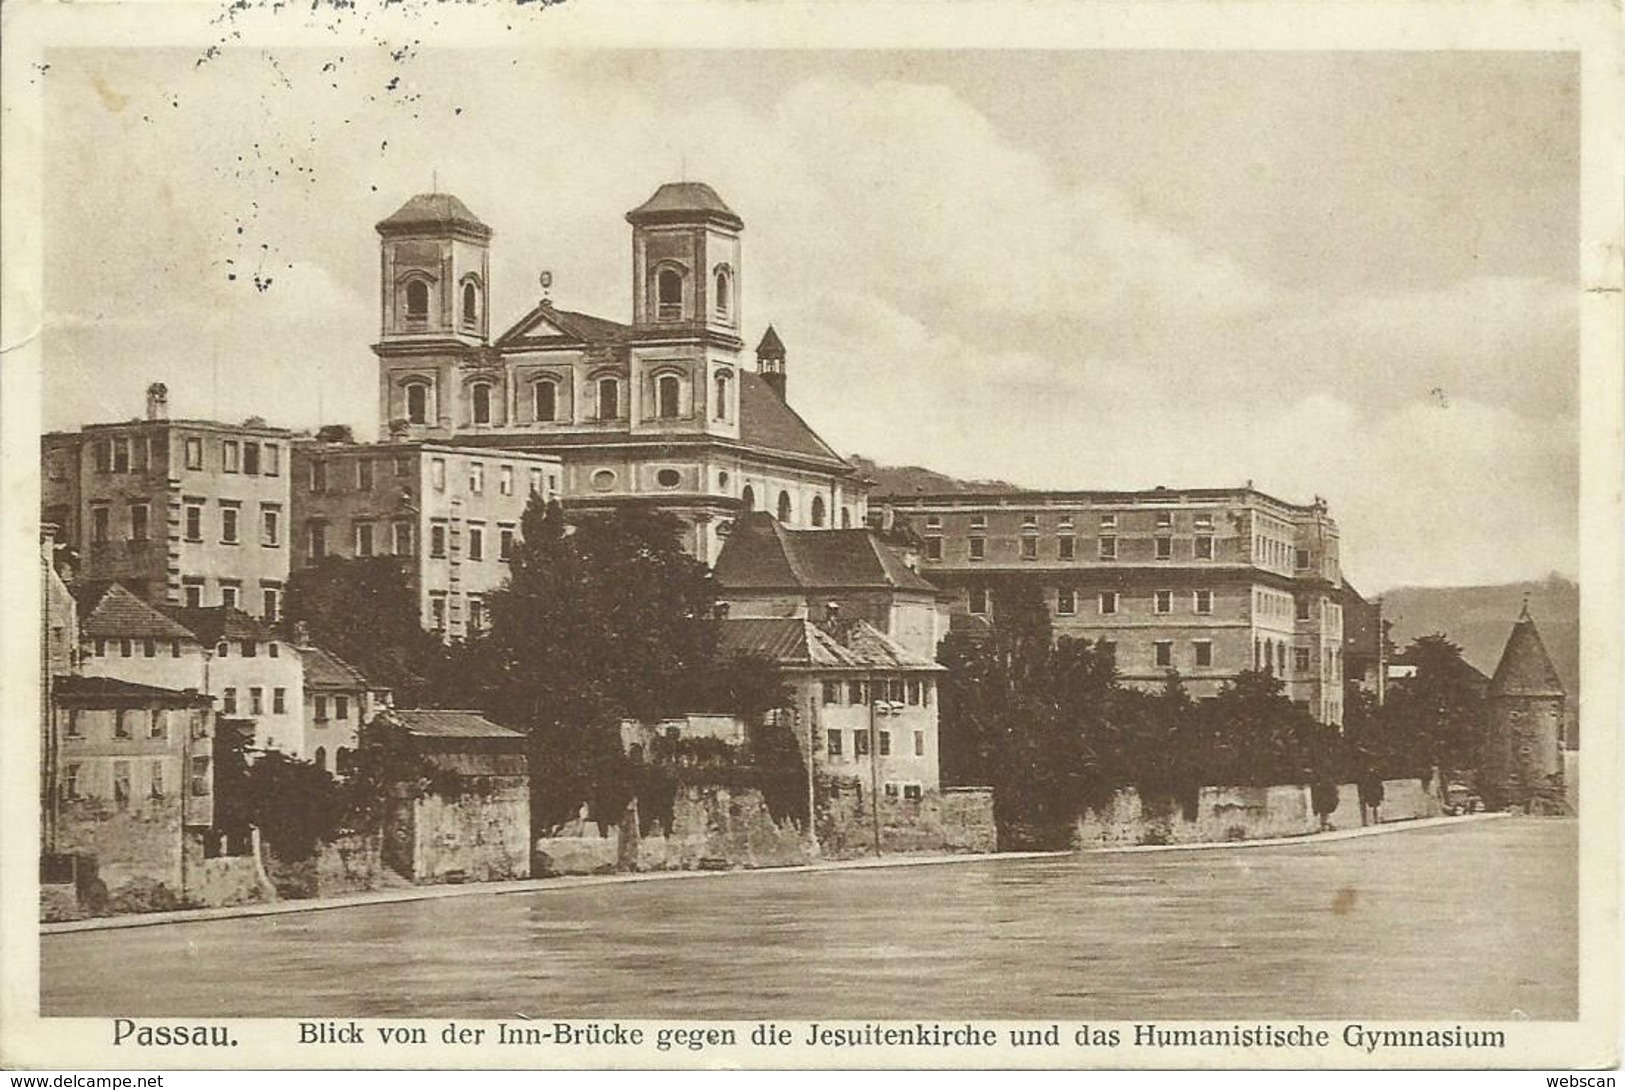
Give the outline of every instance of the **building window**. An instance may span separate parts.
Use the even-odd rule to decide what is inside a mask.
[[[240,469],[240,446],[238,442],[233,440],[222,440],[222,471],[228,473],[238,473]]]
[[[657,276],[657,320],[665,321],[679,319],[682,314],[683,278],[681,273],[673,269],[662,269]]]
[[[662,419],[676,419],[680,414],[680,381],[676,376],[666,375],[658,378],[656,393],[657,415]]]
[[[492,388],[490,384],[479,383],[471,386],[472,422],[478,425],[485,425],[492,423],[491,402],[491,394]]]
[[[1214,556],[1213,545],[1213,536],[1205,534],[1197,535],[1194,541],[1194,555],[1195,559],[1211,560]]]
[[[203,585],[201,580],[189,579],[183,585],[184,600],[187,607],[192,608],[199,608],[202,604]]]
[[[1212,641],[1195,641],[1193,645],[1194,649],[1195,665],[1199,667],[1208,667],[1212,665]]]
[[[123,473],[129,473],[131,461],[130,452],[130,441],[128,437],[121,437],[114,440],[112,446],[112,468],[114,472]]]
[[[313,695],[313,713],[315,721],[320,722],[326,722],[328,719],[328,706],[327,697],[322,694]]]
[[[374,464],[371,458],[362,457],[356,460],[355,464],[356,470],[356,486],[359,491],[370,491],[374,483]]]
[[[1310,652],[1308,648],[1299,647],[1293,649],[1294,655],[1294,665],[1297,672],[1302,673],[1308,672],[1310,665]]]
[[[1306,549],[1296,549],[1294,554],[1295,566],[1296,570],[1302,571],[1310,569],[1310,552]]]
[[[190,791],[193,796],[204,796],[210,794],[210,758],[205,756],[194,756],[191,761],[190,778]]]
[[[1021,540],[1021,557],[1025,560],[1032,560],[1037,558],[1037,547],[1038,541],[1036,535],[1030,534],[1025,534]]]
[[[237,710],[237,691],[235,687],[227,687],[223,689],[222,698],[222,710],[225,715],[232,716],[236,714]]]
[[[406,521],[396,521],[393,526],[393,553],[398,556],[411,556],[413,551],[413,524]]]
[[[913,752],[915,757],[922,757],[926,755],[925,742],[925,732],[921,730],[917,730],[913,732]]]
[[[279,644],[274,641],[268,641],[266,646],[268,657],[275,658],[279,658]]]
[[[969,591],[969,613],[977,615],[984,615],[989,612],[989,590],[984,587],[975,587]]]
[[[793,516],[792,500],[788,492],[781,490],[778,499],[777,508],[778,520],[782,523],[789,523]]]
[[[1068,588],[1063,588],[1058,591],[1057,598],[1057,614],[1062,615],[1074,615],[1076,611],[1076,591]]]
[[[99,440],[93,444],[93,460],[96,472],[103,474],[110,473],[112,466],[111,444],[109,440]]]
[[[681,483],[682,479],[679,471],[671,468],[662,468],[656,472],[656,482],[661,488],[672,489],[677,488]]]
[[[877,732],[878,736],[878,752],[880,756],[891,756],[891,732],[888,730],[881,730]]]
[[[1211,590],[1201,589],[1194,591],[1194,611],[1199,614],[1212,614],[1213,595]]]
[[[512,496],[514,487],[514,470],[512,465],[501,465],[499,469],[499,494],[506,496]]]
[[[250,709],[250,714],[257,716],[263,714],[263,688],[256,686],[249,689]]]
[[[1172,641],[1154,641],[1154,657],[1155,665],[1165,667],[1172,665]]]
[[[263,447],[264,461],[264,474],[270,476],[278,476],[280,471],[280,449],[278,445],[273,443],[265,443]]]
[[[133,641],[129,638],[122,638],[119,640],[120,648],[120,656],[124,658],[129,658],[133,656]]]
[[[239,587],[231,585],[223,585],[221,588],[221,603],[223,607],[231,609],[237,608],[239,604]]]
[[[870,739],[868,733],[862,730],[853,730],[853,752],[855,757],[868,757],[870,750]]]
[[[420,382],[406,384],[405,389],[407,416],[408,422],[412,424],[427,424],[427,408],[428,388],[427,384]]]
[[[598,419],[603,420],[610,420],[617,419],[620,415],[618,392],[618,381],[613,378],[603,378],[598,381]]]
[[[1099,525],[1101,530],[1115,530],[1118,524],[1117,513],[1102,513],[1099,518]]]
[[[515,538],[515,530],[510,527],[499,527],[499,548],[498,559],[502,562],[507,562],[511,560]]]
[[[260,445],[255,442],[244,442],[242,452],[242,471],[246,474],[258,475],[260,471]]]
[[[172,658],[179,658],[181,655],[181,641],[178,637],[170,641],[170,653]]]
[[[1156,613],[1163,614],[1171,612],[1172,604],[1172,592],[1168,590],[1156,590],[1154,594],[1154,609]]]
[[[551,380],[541,380],[536,382],[533,388],[533,403],[535,420],[539,422],[550,422],[556,420],[557,410],[557,384]]]
[[[828,755],[832,757],[840,757],[843,753],[843,731],[832,729],[826,732],[826,747]]]
[[[716,271],[714,281],[714,305],[716,314],[720,318],[727,318],[730,307],[730,287],[728,271],[725,267],[719,267]]]
[[[444,491],[446,479],[446,459],[437,457],[431,460],[430,468],[431,486],[436,491]]]
[[[1165,536],[1159,536],[1155,538],[1155,558],[1159,560],[1166,560],[1171,559],[1172,551],[1171,547],[1172,543],[1172,538]]]
[[[239,509],[234,505],[221,506],[221,542],[227,544],[239,544],[239,529],[238,525]]]
[[[468,532],[468,556],[471,561],[483,561],[483,549],[484,531],[483,527],[470,525]]]
[[[987,518],[985,514],[973,514],[970,519],[970,528],[973,530],[985,530],[987,525]]]
[[[922,691],[921,682],[918,678],[913,678],[908,680],[906,688],[906,702],[912,706],[919,706],[922,702]]]
[[[344,695],[335,695],[333,698],[333,706],[334,718],[338,720],[345,720],[349,718],[349,704],[348,697]]]
[[[355,552],[358,557],[370,557],[374,555],[374,524],[367,521],[357,521],[354,526],[355,536]]]
[[[1098,555],[1101,560],[1114,560],[1117,556],[1117,539],[1115,535],[1101,535],[1098,540]]]
[[[478,292],[474,283],[468,282],[463,285],[462,298],[462,320],[465,326],[476,326],[478,322]]]
[[[447,528],[443,523],[435,522],[431,527],[430,557],[443,558],[447,555]]]
[[[1102,591],[1099,595],[1099,612],[1103,615],[1113,615],[1118,612],[1119,598],[1117,591]]]
[[[143,640],[143,656],[147,658],[152,658],[156,657],[156,641],[149,638]]]
[[[837,681],[823,681],[822,686],[822,702],[826,705],[837,705],[841,703],[842,684]]]
[[[431,593],[430,605],[431,609],[431,630],[438,632],[444,632],[446,625],[446,598],[443,592]]]
[[[104,505],[99,505],[92,508],[92,532],[91,539],[93,544],[105,544],[109,541],[110,508]]]
[[[848,682],[848,703],[854,705],[862,705],[866,703],[865,687],[862,681],[853,680]]]
[[[814,496],[811,507],[811,522],[816,529],[825,526],[826,516],[825,502],[821,496]]]
[[[326,524],[319,520],[312,520],[308,525],[308,541],[307,554],[310,559],[315,560],[321,559],[327,555]]]
[[[114,761],[113,766],[113,797],[116,807],[123,810],[131,803],[130,765],[129,761]]]
[[[1309,599],[1305,597],[1298,597],[1295,602],[1295,619],[1299,621],[1307,621],[1311,619],[1311,603]]]
[[[327,465],[322,459],[312,459],[309,465],[309,492],[314,493],[325,493],[327,489]]]
[[[407,319],[418,321],[426,321],[429,313],[429,285],[424,279],[412,279],[407,282],[405,289]]]
[[[280,609],[280,591],[276,588],[263,588],[262,593],[262,605],[263,619],[268,623],[274,623],[279,619]]]
[[[718,374],[714,381],[714,418],[723,422],[729,418],[729,376],[725,374]]]
[[[1058,538],[1058,559],[1063,560],[1073,560],[1075,556],[1075,537],[1071,535],[1063,535]]]
[[[203,466],[203,446],[201,438],[193,436],[185,438],[184,445],[184,455],[185,467],[189,470],[201,470]]]
[[[137,503],[130,506],[130,539],[137,542],[144,542],[149,539],[150,527],[149,529],[150,507],[145,503]]]
[[[927,561],[942,561],[943,553],[943,538],[935,536],[925,538],[926,554]]]
[[[973,536],[968,539],[969,543],[969,558],[973,561],[980,561],[985,559],[986,551],[986,538],[979,536]]]

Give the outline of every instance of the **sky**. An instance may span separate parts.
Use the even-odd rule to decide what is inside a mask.
[[[418,191],[452,191],[493,228],[491,301],[494,331],[528,311],[548,270],[556,305],[627,321],[631,308],[629,211],[669,179],[708,181],[745,221],[740,301],[749,345],[771,321],[787,344],[790,402],[840,452],[1047,489],[1254,486],[1295,503],[1325,496],[1342,530],[1345,574],[1367,594],[1397,586],[1489,583],[1577,572],[1579,135],[1577,61],[1560,53],[916,52],[435,50],[381,40],[340,48],[55,50],[45,82],[45,426],[58,429],[141,414],[146,383],[167,381],[174,415],[376,430],[377,223]]]

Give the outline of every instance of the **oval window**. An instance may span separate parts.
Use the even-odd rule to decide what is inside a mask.
[[[609,491],[614,487],[616,479],[615,473],[607,469],[600,469],[591,475],[591,486],[598,491]]]
[[[666,468],[658,471],[656,477],[657,483],[664,488],[676,488],[681,482],[681,474],[676,469]]]
[[[730,478],[727,471],[720,471],[718,477],[719,487],[727,487]]]

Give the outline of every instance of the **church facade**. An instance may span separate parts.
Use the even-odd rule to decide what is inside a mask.
[[[668,183],[626,217],[632,229],[631,324],[558,308],[547,298],[494,338],[488,310],[491,230],[453,195],[419,194],[379,224],[381,336],[374,349],[378,358],[380,433],[397,441],[433,441],[554,455],[562,462],[561,492],[567,507],[589,511],[641,504],[676,514],[684,525],[686,547],[707,564],[715,561],[734,519],[744,510],[767,510],[789,527],[862,527],[866,514],[866,486],[859,474],[809,427],[787,402],[785,347],[770,326],[757,346],[754,370],[744,362],[742,220],[703,182]]]

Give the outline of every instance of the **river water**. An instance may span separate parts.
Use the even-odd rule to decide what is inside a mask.
[[[1573,1019],[1577,1013],[1576,824],[1560,820],[1504,819],[1286,846],[999,860],[892,869],[746,874],[377,905],[288,915],[45,936],[42,940],[42,1004],[45,1015],[166,1016],[756,1019],[760,1018],[1263,1019]]]

